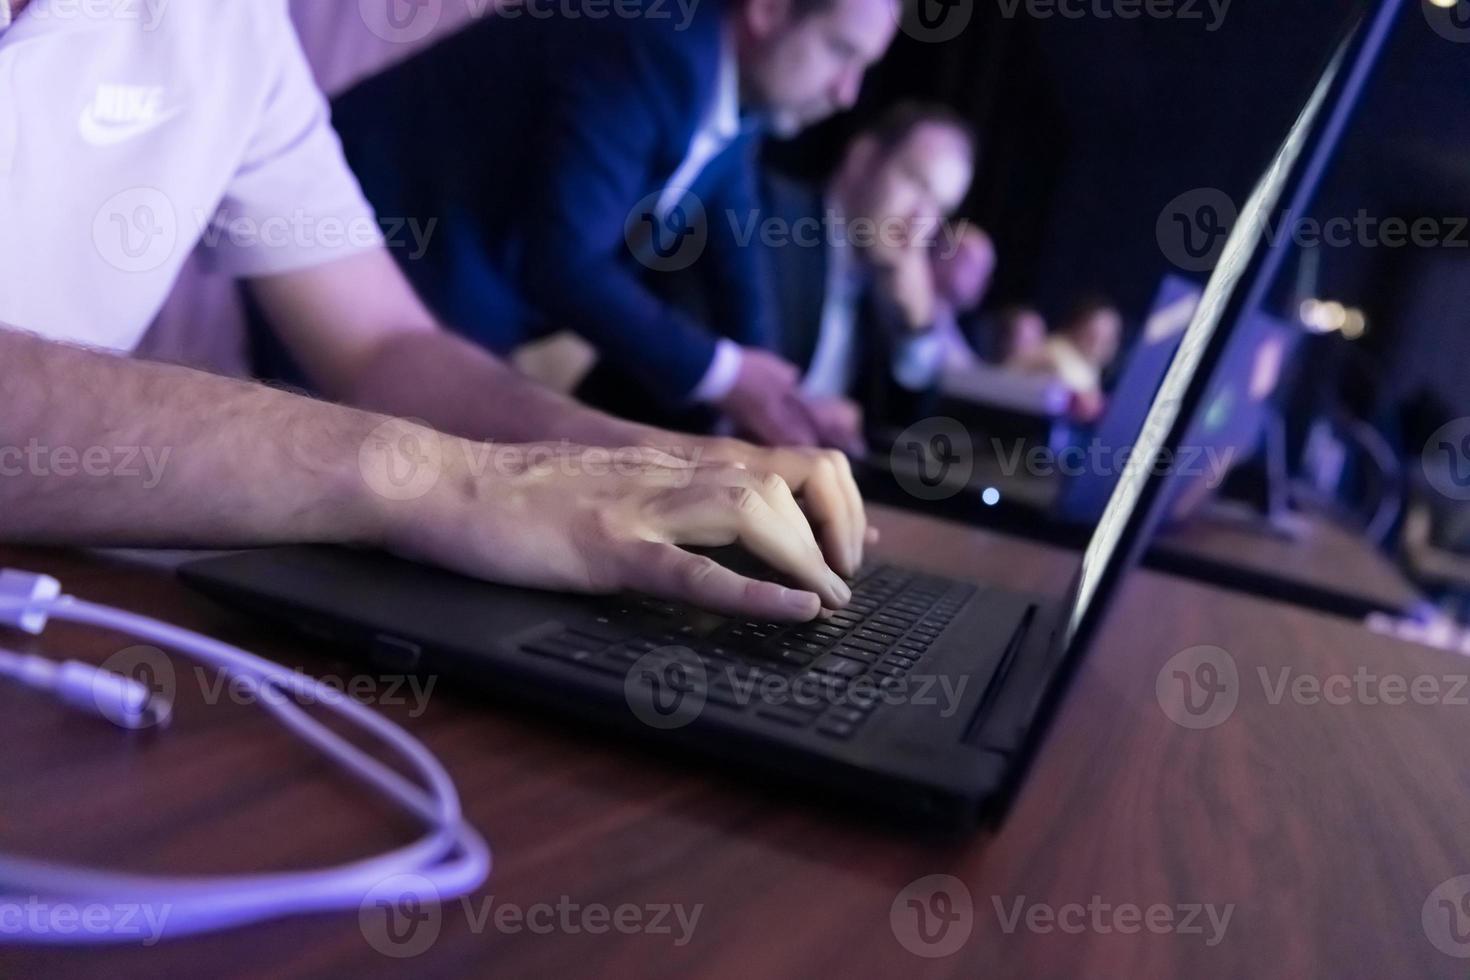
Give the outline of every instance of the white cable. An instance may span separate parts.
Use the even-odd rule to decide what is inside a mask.
[[[415,876],[426,885],[428,903],[473,892],[489,875],[491,856],[484,839],[464,821],[454,783],[429,750],[395,723],[318,681],[219,641],[150,618],[61,595],[55,580],[29,573],[0,570],[0,623],[39,634],[48,616],[126,633],[187,654],[246,684],[258,702],[302,739],[343,766],[351,775],[386,796],[425,824],[429,830],[414,843],[369,859],[312,871],[237,876],[173,877],[114,873],[0,854],[0,906],[35,901],[45,904],[125,903],[168,908],[163,938],[215,931],[292,914],[330,910],[357,911],[376,887],[397,876]],[[134,680],[74,660],[63,664],[0,649],[0,673],[130,729],[167,724],[172,708]],[[292,698],[310,699],[372,734],[398,754],[424,785],[416,785],[304,712]],[[137,932],[72,930],[68,933],[10,925],[0,917],[0,943],[72,944],[138,942]]]

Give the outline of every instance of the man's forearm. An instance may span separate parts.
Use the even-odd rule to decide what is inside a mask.
[[[616,418],[586,406],[530,380],[479,347],[446,331],[420,332],[406,332],[383,343],[357,376],[348,397],[353,404],[399,417],[419,419],[444,432],[473,439],[518,442],[566,440],[579,445],[613,447],[648,445],[691,446],[701,442],[697,437],[677,435]]]
[[[381,420],[369,414],[182,368],[142,363],[47,342],[0,328],[0,541],[105,545],[224,547],[297,542],[376,543],[382,533],[374,500],[359,469],[359,452]]]

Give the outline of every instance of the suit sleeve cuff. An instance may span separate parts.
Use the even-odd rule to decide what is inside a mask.
[[[734,387],[742,366],[743,354],[740,346],[726,337],[718,341],[710,364],[691,396],[694,401],[702,403],[715,403],[724,399]]]
[[[894,378],[900,386],[910,391],[921,391],[933,386],[937,381],[943,365],[944,348],[940,337],[933,331],[927,331],[910,338],[906,338],[898,343],[892,365]]]

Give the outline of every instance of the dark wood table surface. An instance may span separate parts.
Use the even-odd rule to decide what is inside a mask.
[[[376,950],[353,912],[304,918],[152,947],[102,950],[0,949],[0,977],[869,977],[1365,977],[1465,976],[1470,948],[1470,867],[1470,712],[1454,682],[1470,669],[1462,659],[1370,635],[1346,621],[1143,571],[1129,579],[1006,822],[963,840],[926,840],[537,714],[433,691],[425,710],[383,705],[435,750],[457,781],[470,818],[495,847],[495,873],[478,895],[439,910],[437,939],[412,959]],[[206,703],[190,662],[178,657],[178,714],[171,730],[127,736],[9,685],[0,685],[0,845],[7,850],[142,871],[215,872],[300,868],[352,859],[407,839],[413,830],[284,734],[257,707]],[[156,614],[325,676],[353,677],[361,668],[192,594],[165,575],[67,552],[4,549],[0,564],[57,573],[72,593]],[[886,557],[1019,589],[1061,590],[1076,555],[991,533],[880,509]],[[1234,708],[1206,729],[1178,725],[1179,705],[1158,692],[1201,644],[1225,649],[1238,673]],[[1279,690],[1281,678],[1326,681],[1357,672],[1438,680],[1438,703],[1390,704],[1361,694],[1337,704]],[[649,921],[674,906],[700,914],[691,932],[586,932],[578,915],[599,907]],[[101,662],[134,641],[59,625],[23,648]],[[494,925],[497,907],[573,909],[550,934]],[[920,922],[908,899],[947,919]]]
[[[1292,514],[1292,523],[1299,535],[1293,540],[1273,534],[1262,525],[1202,517],[1161,535],[1152,547],[1148,563],[1153,567],[1209,582],[1358,617],[1370,611],[1408,612],[1423,601],[1422,595],[1393,561],[1358,535],[1321,515]]]

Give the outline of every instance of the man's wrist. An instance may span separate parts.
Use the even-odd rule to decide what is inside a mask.
[[[333,468],[335,499],[347,503],[338,509],[338,522],[330,534],[334,543],[391,549],[404,530],[424,521],[425,498],[459,476],[469,456],[463,448],[471,444],[411,420],[361,413],[361,417],[342,445],[341,464]]]

